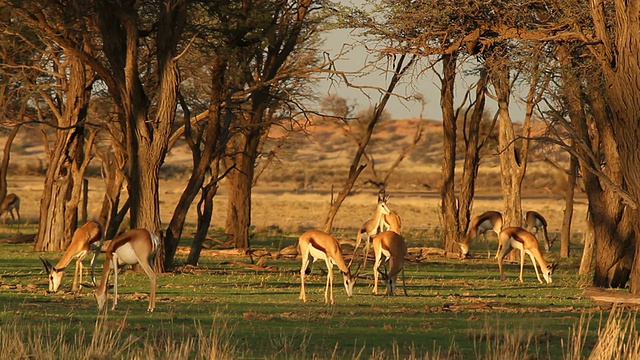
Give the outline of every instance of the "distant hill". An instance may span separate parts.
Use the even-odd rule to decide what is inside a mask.
[[[281,127],[273,127],[269,139],[264,145],[265,156],[258,163],[258,172],[268,162],[267,168],[260,176],[258,185],[300,191],[341,187],[346,177],[356,146],[354,140],[347,136],[345,128],[332,121],[325,120],[309,124],[304,131],[290,132]],[[422,124],[422,137],[411,153],[407,155],[390,177],[387,185],[389,189],[412,191],[437,191],[441,176],[442,142],[442,123],[435,120],[399,119],[381,121],[376,127],[367,152],[373,160],[378,177],[382,178],[402,151],[412,143],[419,124]],[[566,185],[566,175],[559,169],[542,160],[545,156],[561,164],[567,164],[567,155],[560,150],[537,144],[534,148],[524,186],[527,192],[561,193]],[[42,135],[37,130],[22,128],[12,146],[9,175],[43,175],[47,165]],[[499,162],[495,146],[483,153],[481,166],[476,183],[478,192],[500,193]],[[161,173],[164,178],[178,177],[187,174],[192,162],[189,150],[186,145],[178,143],[168,154]],[[367,182],[375,179],[371,167],[366,167],[356,185],[356,189],[375,188]],[[99,167],[96,163],[92,168],[92,174],[99,177]],[[6,139],[6,135],[0,137],[0,146],[4,146]],[[541,132],[544,124],[537,124],[535,132]],[[459,151],[459,160],[462,153],[462,146]],[[270,151],[274,156],[268,157]]]

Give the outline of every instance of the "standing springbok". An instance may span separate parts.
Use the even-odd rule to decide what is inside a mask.
[[[382,231],[385,223],[384,217],[391,214],[391,212],[387,204],[388,196],[386,196],[381,192],[378,197],[378,204],[376,208],[376,212],[374,218],[367,220],[361,227],[358,232],[356,239],[356,244],[354,250],[354,257],[361,242],[364,240],[364,254],[363,269],[366,268],[367,260],[371,243],[371,237]],[[397,225],[399,230],[399,216],[398,218]]]

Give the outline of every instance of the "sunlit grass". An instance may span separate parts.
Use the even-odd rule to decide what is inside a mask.
[[[511,358],[505,354],[541,359],[578,358],[592,352],[598,338],[597,321],[592,315],[599,311],[595,305],[581,296],[584,280],[577,275],[577,255],[563,262],[550,285],[539,285],[529,262],[525,267],[525,283],[517,281],[519,265],[507,264],[507,281],[499,281],[496,263],[481,256],[469,260],[449,259],[435,256],[406,264],[406,277],[409,296],[373,296],[370,264],[356,285],[354,298],[348,299],[342,287],[340,273],[335,274],[336,306],[324,305],[323,295],[326,278],[322,264],[317,263],[307,281],[309,303],[299,302],[299,260],[264,258],[264,271],[248,267],[249,257],[225,258],[204,251],[198,268],[159,275],[158,302],[155,313],[146,313],[149,285],[146,275],[126,271],[120,276],[118,309],[99,316],[90,288],[79,294],[70,293],[71,275],[65,275],[60,293],[47,294],[47,280],[42,266],[30,243],[12,243],[0,240],[0,332],[3,349],[11,349],[6,358],[88,358],[86,354],[94,354],[92,358],[168,358],[182,359],[257,358],[300,359],[318,358],[387,359],[426,359]],[[269,227],[252,238],[253,248],[275,250],[296,242],[297,235]],[[411,243],[419,244],[422,240],[407,234]],[[620,339],[627,341],[637,335],[629,332]],[[480,242],[471,248],[477,252],[485,248]],[[53,262],[61,254],[46,254]],[[39,355],[49,347],[54,355]],[[179,264],[186,255],[178,257]]]

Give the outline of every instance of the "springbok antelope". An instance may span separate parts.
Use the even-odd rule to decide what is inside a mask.
[[[382,231],[384,226],[390,226],[390,223],[385,223],[385,216],[390,215],[391,211],[387,204],[388,197],[381,193],[378,197],[378,204],[374,218],[367,220],[361,227],[358,232],[356,239],[356,244],[354,250],[354,257],[360,244],[364,240],[364,255],[363,268],[367,267],[366,266],[371,241],[371,237]],[[397,220],[390,220],[397,228],[398,234],[400,230],[400,220],[398,215]]]
[[[543,238],[546,252],[550,251],[552,244],[549,238],[547,230],[547,221],[542,215],[535,211],[527,211],[524,216],[525,229],[533,233],[532,230],[535,229],[536,236],[541,230]]]
[[[6,217],[2,216],[7,212],[8,212],[12,219],[12,223],[15,223],[14,209],[18,219],[18,224],[21,220],[19,211],[20,205],[20,199],[15,193],[11,193],[4,198],[0,204],[0,215],[3,219],[3,223],[5,223]]]
[[[548,265],[541,253],[538,241],[533,234],[522,228],[518,227],[509,227],[502,230],[499,235],[499,243],[498,252],[496,255],[500,272],[501,281],[506,279],[502,265],[504,257],[513,249],[517,249],[521,251],[520,262],[520,271],[519,280],[523,283],[523,270],[525,255],[527,253],[530,257],[539,282],[543,284],[538,271],[536,261],[539,263],[544,279],[547,283],[552,283],[551,276],[557,265],[555,264]]]
[[[503,218],[501,213],[496,211],[487,211],[474,218],[473,217],[467,237],[459,244],[461,251],[461,256],[464,258],[468,256],[469,250],[469,243],[482,234],[487,248],[488,257],[490,257],[489,242],[488,243],[487,232],[492,229],[498,236],[502,228],[503,224]]]
[[[82,288],[83,265],[81,261],[91,252],[91,248],[96,242],[100,242],[95,248],[95,252],[91,261],[92,269],[97,256],[101,249],[103,242],[103,230],[101,225],[95,221],[91,221],[86,223],[75,231],[70,244],[58,263],[54,266],[47,260],[40,258],[44,265],[49,279],[49,292],[57,292],[66,268],[75,257],[76,261],[73,283],[72,286],[72,291],[77,291]],[[77,287],[80,283],[80,288]]]
[[[404,275],[404,259],[407,252],[407,246],[403,237],[399,234],[393,231],[385,231],[375,235],[372,240],[375,257],[375,262],[373,267],[374,279],[374,286],[373,293],[378,294],[378,275],[383,256],[385,261],[389,260],[389,271],[383,274],[387,285],[386,295],[393,295],[395,291],[397,283],[397,274],[402,271],[403,288],[405,295],[407,295],[406,286]]]
[[[350,265],[346,265],[339,243],[336,238],[320,230],[308,230],[299,237],[299,247],[302,258],[301,271],[300,270],[301,282],[300,300],[306,303],[305,282],[305,274],[310,262],[309,257],[312,257],[314,262],[320,260],[324,260],[326,264],[328,273],[324,297],[326,303],[335,304],[333,289],[333,267],[335,264],[343,275],[344,286],[348,297],[353,296],[353,290],[359,271],[359,267],[355,274],[351,275]]]
[[[132,229],[111,240],[106,251],[106,258],[103,267],[103,274],[99,285],[96,289],[94,294],[97,302],[99,311],[103,310],[106,303],[107,287],[109,275],[112,269],[114,272],[114,297],[112,310],[116,309],[117,301],[118,273],[119,266],[127,264],[132,265],[139,264],[148,276],[151,284],[148,312],[153,312],[156,300],[156,275],[152,266],[154,257],[160,245],[160,238],[146,229]]]

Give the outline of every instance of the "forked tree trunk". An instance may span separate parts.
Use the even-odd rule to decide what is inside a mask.
[[[202,195],[198,205],[198,218],[196,232],[186,264],[197,266],[204,242],[206,238],[213,214],[214,205],[214,201],[213,201],[218,189],[218,177],[219,173],[217,165],[209,183],[202,188]]]
[[[66,249],[77,226],[78,208],[80,200],[84,174],[89,158],[84,151],[85,139],[83,126],[71,127],[83,121],[86,117],[90,97],[91,87],[87,85],[87,75],[85,67],[79,60],[69,56],[68,63],[68,80],[65,105],[63,116],[59,118],[59,125],[69,130],[57,130],[54,145],[51,151],[51,157],[45,178],[44,188],[40,208],[39,224],[34,246],[35,251],[61,251]]]
[[[481,69],[476,87],[475,103],[467,129],[464,129],[466,150],[462,178],[460,186],[458,217],[459,231],[460,235],[464,238],[470,224],[472,206],[475,192],[475,182],[478,173],[480,158],[480,151],[482,146],[480,143],[480,125],[483,117],[485,106],[485,95],[487,84],[487,75],[485,69]]]
[[[482,68],[476,87],[475,105],[469,121],[463,121],[467,126],[462,128],[463,140],[465,147],[465,155],[460,189],[457,198],[455,192],[455,173],[456,147],[459,142],[457,127],[459,119],[453,107],[454,90],[457,62],[457,54],[443,56],[443,71],[441,91],[441,104],[443,115],[443,129],[445,135],[443,141],[443,163],[441,197],[441,215],[443,223],[443,248],[450,252],[459,252],[458,243],[462,242],[467,232],[470,221],[475,188],[475,180],[478,174],[480,146],[479,138],[480,134],[480,125],[484,111],[487,74]]]
[[[205,178],[211,171],[212,163],[216,169],[225,149],[231,120],[230,112],[224,121],[221,120],[222,104],[227,97],[226,92],[225,76],[226,64],[220,57],[216,57],[212,60],[211,73],[212,84],[211,89],[209,113],[206,124],[202,130],[196,134],[192,133],[190,113],[188,106],[181,100],[182,107],[185,114],[185,139],[191,150],[194,164],[191,175],[175,209],[166,232],[165,243],[166,252],[165,261],[165,269],[173,269],[175,255],[182,233],[188,211],[197,194],[202,190],[204,200],[200,201],[195,242],[199,239],[203,241],[209,228],[213,209],[213,196],[217,193],[203,188]],[[200,246],[195,257],[189,256],[195,266],[201,250]],[[207,185],[209,187],[213,186],[217,189],[217,169],[211,182],[215,185]],[[200,210],[203,205],[205,210]]]
[[[506,69],[502,69],[500,73],[494,74],[494,79],[493,83],[496,90],[498,104],[499,118],[499,141],[502,191],[504,207],[504,223],[503,227],[514,226],[522,226],[521,189],[522,182],[526,170],[527,158],[527,154],[526,147],[529,140],[522,140],[522,146],[517,145],[513,122],[510,116],[509,107],[511,93],[510,86],[510,78]],[[523,136],[528,137],[527,129],[523,128]]]

